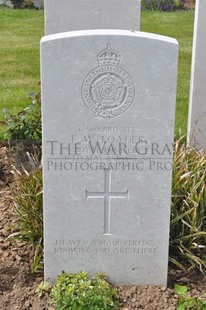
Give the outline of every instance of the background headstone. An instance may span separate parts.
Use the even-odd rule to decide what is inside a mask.
[[[46,35],[51,34],[69,31],[93,29],[116,29],[139,30],[140,26],[140,0],[57,0],[45,0],[45,31]]]
[[[15,7],[14,6],[10,0],[0,0],[0,4],[5,5],[6,5],[11,8]]]
[[[206,148],[206,17],[206,0],[196,0],[196,10],[195,14],[194,35],[193,44],[192,67],[191,79],[190,102],[189,110],[188,131],[188,142],[191,147],[194,147],[200,150]]]
[[[154,284],[167,285],[168,251],[170,212],[173,141],[175,109],[178,45],[176,40],[152,34],[117,30],[92,30],[66,33],[43,37],[41,44],[41,69],[43,120],[44,209],[45,244],[45,280],[52,282],[61,271],[74,272],[87,271],[90,275],[99,272],[107,273],[110,281],[119,284]]]
[[[44,0],[34,0],[34,5],[35,7],[40,9],[44,8]]]

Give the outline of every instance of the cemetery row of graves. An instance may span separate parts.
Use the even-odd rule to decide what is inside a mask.
[[[202,38],[204,31],[198,31],[198,24],[203,22],[201,13],[206,9],[202,0],[198,1],[193,49],[197,49],[191,64],[194,11],[165,13],[155,12],[142,12],[140,25],[140,3],[123,1],[113,20],[109,19],[109,2],[94,9],[91,3],[86,1],[69,12],[66,2],[57,3],[47,0],[45,12],[46,36],[41,41],[41,92],[39,82],[39,40],[43,35],[43,12],[30,10],[21,11],[0,7],[3,24],[2,49],[5,61],[1,60],[3,82],[0,90],[2,94],[1,113],[0,184],[2,221],[0,227],[1,275],[2,279],[0,308],[17,309],[122,309],[189,309],[204,310],[206,306],[205,298],[206,242],[206,196],[205,109],[199,98],[204,98],[204,88],[201,83],[205,75]],[[191,66],[194,74],[190,82]],[[114,0],[112,10],[118,6]],[[38,24],[34,34],[34,21]],[[151,34],[136,31],[141,29]],[[62,33],[68,30],[77,32]],[[26,91],[30,93],[26,100]],[[177,107],[175,112],[177,91]],[[188,124],[188,108],[190,116]]]

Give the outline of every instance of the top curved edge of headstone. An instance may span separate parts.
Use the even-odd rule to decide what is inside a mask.
[[[151,39],[159,41],[164,41],[165,43],[169,43],[177,45],[179,45],[178,41],[174,38],[157,34],[138,31],[123,30],[109,29],[98,29],[96,30],[87,30],[64,32],[56,34],[49,35],[42,37],[41,42],[42,43],[50,41],[53,41],[66,38],[78,37],[83,36],[112,35],[120,36],[135,37],[143,38],[147,39]]]

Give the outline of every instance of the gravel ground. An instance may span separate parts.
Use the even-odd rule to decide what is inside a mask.
[[[36,289],[43,279],[43,274],[32,276],[30,272],[30,267],[33,255],[33,250],[30,245],[17,241],[13,242],[6,240],[10,234],[15,232],[14,228],[15,219],[13,214],[12,195],[10,188],[13,179],[10,170],[10,162],[7,149],[1,146],[0,151],[0,310],[26,310],[30,309],[37,310],[55,310],[50,304],[48,295],[41,299],[36,295]],[[118,294],[122,310],[140,309],[151,310],[173,310],[177,309],[178,297],[171,288],[167,288],[155,286],[145,286],[141,287],[134,286],[130,287],[117,287]],[[202,297],[206,290],[206,279],[195,271],[188,271],[186,272],[176,271],[172,278],[172,282],[183,284],[187,285],[190,289],[191,296],[198,296]]]

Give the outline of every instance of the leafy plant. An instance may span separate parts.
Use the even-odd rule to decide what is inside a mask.
[[[44,282],[42,281],[39,285],[36,290],[36,292],[40,298],[44,296],[48,293],[50,293],[51,289],[50,285],[46,282]]]
[[[11,0],[11,1],[14,6],[14,8],[21,8],[21,7],[24,2],[24,0]]]
[[[176,9],[184,9],[188,1],[189,0],[142,0],[142,8],[143,10],[156,11],[172,11]]]
[[[42,172],[40,168],[39,170],[33,171],[27,174],[23,174],[18,171],[19,175],[15,177],[17,187],[15,191],[14,201],[15,205],[15,213],[17,217],[18,226],[19,230],[19,235],[21,239],[34,243],[38,241],[43,238],[43,222],[42,193]]]
[[[14,6],[14,8],[19,8],[17,9],[24,8],[32,8],[34,7],[33,2],[33,0],[11,0],[11,1]]]
[[[170,262],[183,269],[184,270],[188,266],[197,268],[204,274],[206,270],[206,155],[194,149],[188,149],[185,145],[183,137],[175,142],[174,149],[173,177],[172,194],[171,216],[170,233]]]
[[[3,110],[4,114],[4,121],[0,122],[6,127],[4,134],[4,139],[16,143],[31,144],[35,141],[41,143],[42,136],[41,125],[41,112],[40,95],[31,94],[32,102],[28,107],[19,112],[15,115],[11,114],[9,110],[5,109]]]
[[[43,243],[42,239],[41,239],[36,242],[35,243],[35,251],[33,261],[31,267],[31,272],[32,274],[37,273],[42,270],[43,266]]]
[[[43,211],[42,176],[42,172],[41,168],[29,172],[23,168],[23,172],[19,170],[15,169],[13,170],[15,177],[15,186],[13,187],[14,205],[14,211],[16,219],[16,230],[18,231],[11,235],[9,238],[19,239],[30,243],[34,246],[35,252],[32,267],[32,273],[38,272],[42,268],[43,248]]]
[[[206,300],[202,300],[198,298],[192,297],[191,298],[188,292],[188,288],[185,286],[177,285],[176,283],[175,288],[175,293],[180,296],[180,300],[179,301],[177,310],[206,310]]]
[[[116,299],[116,291],[106,280],[105,275],[101,274],[97,274],[89,280],[87,273],[83,272],[76,274],[68,274],[64,272],[57,278],[57,281],[53,288],[51,292],[52,303],[55,305],[55,309],[58,310],[68,309],[73,310],[103,310],[118,309],[118,305]]]

